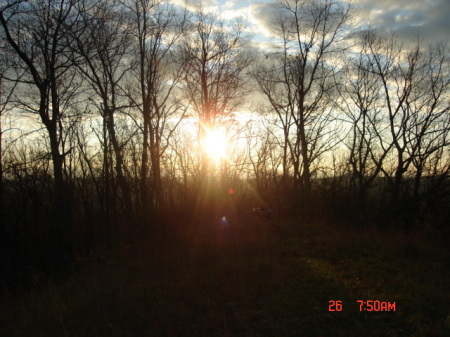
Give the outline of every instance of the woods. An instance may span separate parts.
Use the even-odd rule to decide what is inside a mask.
[[[174,233],[202,221],[245,216],[256,205],[271,208],[274,217],[293,217],[301,221],[318,221],[446,233],[450,219],[450,146],[450,63],[448,46],[444,43],[429,45],[419,38],[405,42],[393,33],[384,34],[370,27],[351,27],[353,8],[349,4],[332,0],[279,1],[273,4],[272,46],[269,50],[256,47],[243,19],[226,20],[200,6],[183,8],[160,0],[35,0],[0,2],[1,93],[0,240],[2,269],[0,288],[17,294],[29,288],[35,272],[55,278],[79,258],[87,258],[95,252],[133,243],[138,237],[156,241],[161,232]],[[224,155],[215,160],[205,145],[209,133],[220,130],[226,140]]]

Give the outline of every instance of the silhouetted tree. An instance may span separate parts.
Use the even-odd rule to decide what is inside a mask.
[[[384,160],[393,146],[385,146],[379,143],[378,133],[382,130],[383,93],[377,76],[372,72],[367,71],[368,61],[361,52],[349,58],[344,71],[338,79],[339,83],[337,87],[341,97],[336,100],[336,108],[342,111],[350,124],[350,129],[342,141],[348,149],[348,163],[350,170],[350,188],[354,195],[353,199],[355,208],[362,218],[364,218],[367,195],[373,183],[380,174]]]
[[[171,135],[183,117],[185,109],[181,108],[176,89],[185,71],[180,55],[175,50],[176,44],[183,31],[184,26],[185,14],[178,11],[172,6],[159,0],[152,1],[134,0],[124,3],[131,14],[130,27],[137,52],[134,61],[136,65],[133,73],[138,83],[139,92],[131,92],[130,96],[142,117],[142,125],[138,124],[142,133],[142,151],[140,169],[140,206],[143,217],[148,220],[149,210],[153,215],[163,201],[161,172],[162,168],[161,159],[168,146]],[[179,121],[171,124],[171,118]]]
[[[383,173],[389,183],[391,191],[393,211],[398,212],[401,205],[400,200],[403,194],[404,181],[406,175],[414,165],[416,169],[414,188],[414,194],[417,198],[424,165],[429,159],[431,155],[448,145],[448,122],[450,105],[448,98],[450,79],[448,72],[449,59],[445,48],[441,45],[436,47],[430,46],[427,52],[422,48],[419,41],[413,42],[412,46],[405,46],[393,33],[381,35],[370,29],[362,33],[363,49],[361,53],[365,61],[363,70],[375,75],[382,90],[382,105],[383,117],[380,124],[375,130],[381,147],[386,151],[392,149],[391,158],[391,166],[379,164],[379,168]]]
[[[261,91],[265,95],[283,127],[284,139],[284,154],[283,165],[287,165],[287,152],[288,150],[293,167],[294,187],[301,190],[301,201],[305,211],[309,213],[311,196],[312,165],[322,153],[330,148],[329,139],[323,137],[329,132],[331,99],[335,92],[334,78],[337,68],[333,65],[344,48],[341,43],[350,18],[351,8],[349,4],[331,0],[279,0],[274,8],[277,12],[278,16],[273,26],[273,31],[282,41],[279,52],[272,54],[269,59],[276,58],[272,63],[266,62],[254,74]]]
[[[244,71],[251,60],[250,54],[245,52],[243,48],[249,40],[244,33],[245,26],[239,21],[226,22],[220,19],[218,14],[207,13],[200,7],[192,15],[181,46],[181,52],[186,61],[183,85],[184,95],[199,118],[199,142],[203,143],[208,130],[217,127],[235,112],[237,107],[242,104],[243,98],[247,91]],[[208,170],[208,158],[204,150],[200,148],[201,162],[201,173],[204,177]]]
[[[132,40],[132,36],[129,26],[129,17],[123,9],[119,1],[97,1],[94,6],[86,6],[82,12],[82,18],[71,32],[75,42],[72,46],[75,61],[77,60],[78,69],[92,91],[91,102],[98,110],[102,118],[103,124],[102,134],[104,155],[104,175],[107,184],[113,183],[110,179],[110,166],[114,166],[114,171],[120,193],[112,193],[109,186],[106,198],[115,200],[111,206],[122,210],[122,214],[126,214],[131,224],[134,213],[134,207],[132,195],[127,179],[127,169],[124,162],[124,153],[125,141],[120,138],[118,131],[117,114],[126,110],[132,105],[127,98],[126,87],[127,77],[133,66],[131,62],[129,53]],[[113,157],[110,156],[110,148],[113,153]]]
[[[26,73],[26,78],[20,78],[23,94],[20,99],[21,107],[24,111],[38,113],[41,121],[47,131],[53,168],[54,189],[53,231],[54,239],[53,244],[55,249],[49,258],[54,259],[57,266],[64,264],[71,260],[72,253],[70,215],[64,180],[64,161],[68,149],[64,148],[62,140],[64,136],[64,120],[67,116],[67,105],[77,89],[73,64],[69,59],[70,47],[72,40],[66,30],[79,18],[75,6],[79,0],[53,0],[51,1],[9,1],[0,5],[0,21],[7,44],[20,61],[15,65]]]

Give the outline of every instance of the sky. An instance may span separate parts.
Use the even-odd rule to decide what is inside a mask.
[[[361,27],[369,23],[380,32],[393,31],[406,42],[419,36],[425,44],[446,41],[450,42],[450,0],[352,0],[355,11],[354,22],[355,27]],[[212,10],[219,10],[224,18],[228,19],[241,16],[246,19],[249,24],[249,31],[254,34],[254,40],[262,42],[270,40],[272,36],[269,27],[270,19],[273,12],[271,5],[272,1],[266,0],[259,1],[239,0],[202,0],[203,6]],[[181,4],[186,0],[173,0],[172,3]],[[187,0],[194,4],[200,0]]]

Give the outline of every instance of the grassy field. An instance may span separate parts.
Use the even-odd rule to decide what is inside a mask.
[[[100,255],[88,261],[78,262],[71,277],[59,284],[36,280],[36,290],[18,299],[5,299],[0,308],[0,336],[257,336],[450,336],[450,257],[445,245],[419,234],[405,234],[365,228],[358,229],[299,223],[295,221],[261,220],[248,217],[239,221],[230,220],[230,225],[226,230],[217,223],[205,224],[168,240],[161,238],[150,244],[145,241],[114,253]],[[375,312],[360,311],[357,300],[371,300],[395,302],[396,310]],[[330,300],[342,300],[342,311],[329,312]]]

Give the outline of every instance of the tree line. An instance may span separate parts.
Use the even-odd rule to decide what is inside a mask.
[[[231,211],[238,216],[257,204],[264,204],[281,216],[296,216],[300,219],[384,224],[396,227],[442,229],[449,219],[449,95],[450,73],[447,44],[426,45],[419,39],[403,42],[393,33],[381,33],[370,27],[351,28],[354,10],[350,4],[333,0],[280,0],[273,4],[273,46],[267,51],[255,47],[251,34],[247,33],[245,19],[225,20],[201,6],[182,8],[160,0],[40,0],[28,1],[10,0],[0,4],[1,68],[1,94],[0,203],[3,288],[16,288],[37,272],[52,275],[70,265],[76,257],[91,255],[95,251],[130,241],[143,234],[168,230],[173,224],[193,225],[205,214],[213,216]],[[226,157],[216,164],[205,150],[204,140],[209,129],[225,128],[229,143]]]

